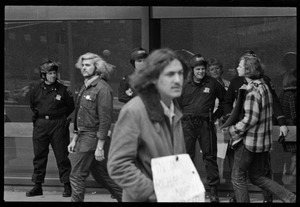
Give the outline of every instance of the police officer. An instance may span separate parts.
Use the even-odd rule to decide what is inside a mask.
[[[129,78],[130,74],[123,76],[118,89],[118,100],[121,102],[126,103],[132,98],[136,95],[130,87],[129,82]],[[148,55],[147,51],[144,49],[140,47],[136,48],[134,48],[131,52],[130,58],[130,62],[134,69],[134,70],[138,70],[143,66],[144,60]]]
[[[71,190],[69,178],[71,170],[71,164],[68,155],[67,147],[69,143],[69,119],[66,118],[74,111],[74,102],[72,94],[67,88],[67,87],[58,82],[57,77],[58,63],[49,60],[42,63],[39,68],[42,81],[37,84],[31,91],[30,98],[30,107],[34,114],[33,117],[33,138],[34,160],[33,158],[34,171],[32,176],[32,180],[35,184],[34,188],[26,193],[28,197],[32,196],[43,195],[42,184],[44,181],[45,176],[49,150],[49,144],[51,144],[56,160],[59,172],[60,182],[64,184],[64,188],[63,197],[71,197]]]
[[[207,63],[204,57],[199,54],[195,54],[190,61],[190,65],[192,70],[186,82],[183,87],[182,95],[178,100],[179,106],[181,107],[183,114],[182,122],[184,135],[187,151],[193,161],[195,154],[196,139],[198,141],[203,153],[203,158],[207,174],[207,182],[210,188],[210,202],[220,202],[217,193],[217,186],[220,182],[217,160],[217,138],[215,128],[213,122],[218,118],[220,118],[223,113],[222,107],[223,101],[226,91],[224,88],[216,79],[206,75]],[[219,107],[212,116],[211,114],[214,108],[216,98],[219,98]]]

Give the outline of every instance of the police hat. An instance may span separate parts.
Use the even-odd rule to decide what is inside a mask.
[[[197,66],[198,66],[202,65],[206,67],[207,66],[207,62],[204,57],[200,54],[197,54],[193,56],[190,60],[190,66],[192,69],[196,67]]]
[[[247,50],[243,52],[240,56],[240,58],[244,57],[245,56],[250,56],[257,57],[256,53],[252,50]]]
[[[294,69],[296,69],[296,65],[297,59],[296,60],[297,54],[294,52],[289,52],[285,53],[281,62],[282,66],[289,70]]]
[[[52,60],[48,60],[44,62],[40,65],[39,69],[40,67],[40,72],[43,73],[47,73],[47,72],[55,70],[56,72],[58,69],[58,63],[52,61]]]
[[[143,59],[147,57],[148,55],[147,51],[145,49],[141,48],[136,48],[131,51],[130,60],[134,60],[133,61],[140,59]]]

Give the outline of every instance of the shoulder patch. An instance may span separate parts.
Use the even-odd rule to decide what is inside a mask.
[[[73,96],[72,92],[68,89],[70,88],[67,88],[67,92],[71,98]]]

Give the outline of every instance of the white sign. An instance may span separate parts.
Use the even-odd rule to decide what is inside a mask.
[[[217,142],[217,157],[223,159],[225,159],[227,151],[228,146],[228,142],[224,143],[225,142]]]
[[[189,155],[187,154],[178,154],[180,155],[175,155],[156,158],[151,159],[151,165],[153,176],[154,189],[157,197],[157,202],[205,202],[205,190],[204,186],[196,169]]]

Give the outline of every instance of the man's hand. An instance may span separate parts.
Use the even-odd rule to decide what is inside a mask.
[[[97,136],[98,140],[97,147],[94,154],[95,154],[95,158],[97,161],[101,161],[105,159],[104,150],[104,148],[105,140],[103,140],[99,138],[100,134],[101,133],[97,132]]]
[[[226,121],[227,121],[230,116],[230,113],[227,114],[222,116],[220,119],[223,125]]]
[[[104,149],[102,149],[98,147],[97,148],[95,152],[95,158],[97,161],[101,161],[105,159],[104,153]]]
[[[228,135],[229,137],[229,127],[224,127],[226,128],[222,128],[221,131],[224,135]]]
[[[129,89],[125,91],[128,96],[132,96],[133,94],[133,92],[130,87]]]
[[[289,131],[286,125],[282,125],[282,127],[281,125],[279,129],[280,131],[280,135],[279,133],[280,137],[282,134],[285,138],[286,137]]]
[[[72,141],[70,143],[67,148],[68,148],[68,152],[70,153],[74,153],[75,151],[76,142],[78,137],[78,134],[74,134],[73,137]]]

